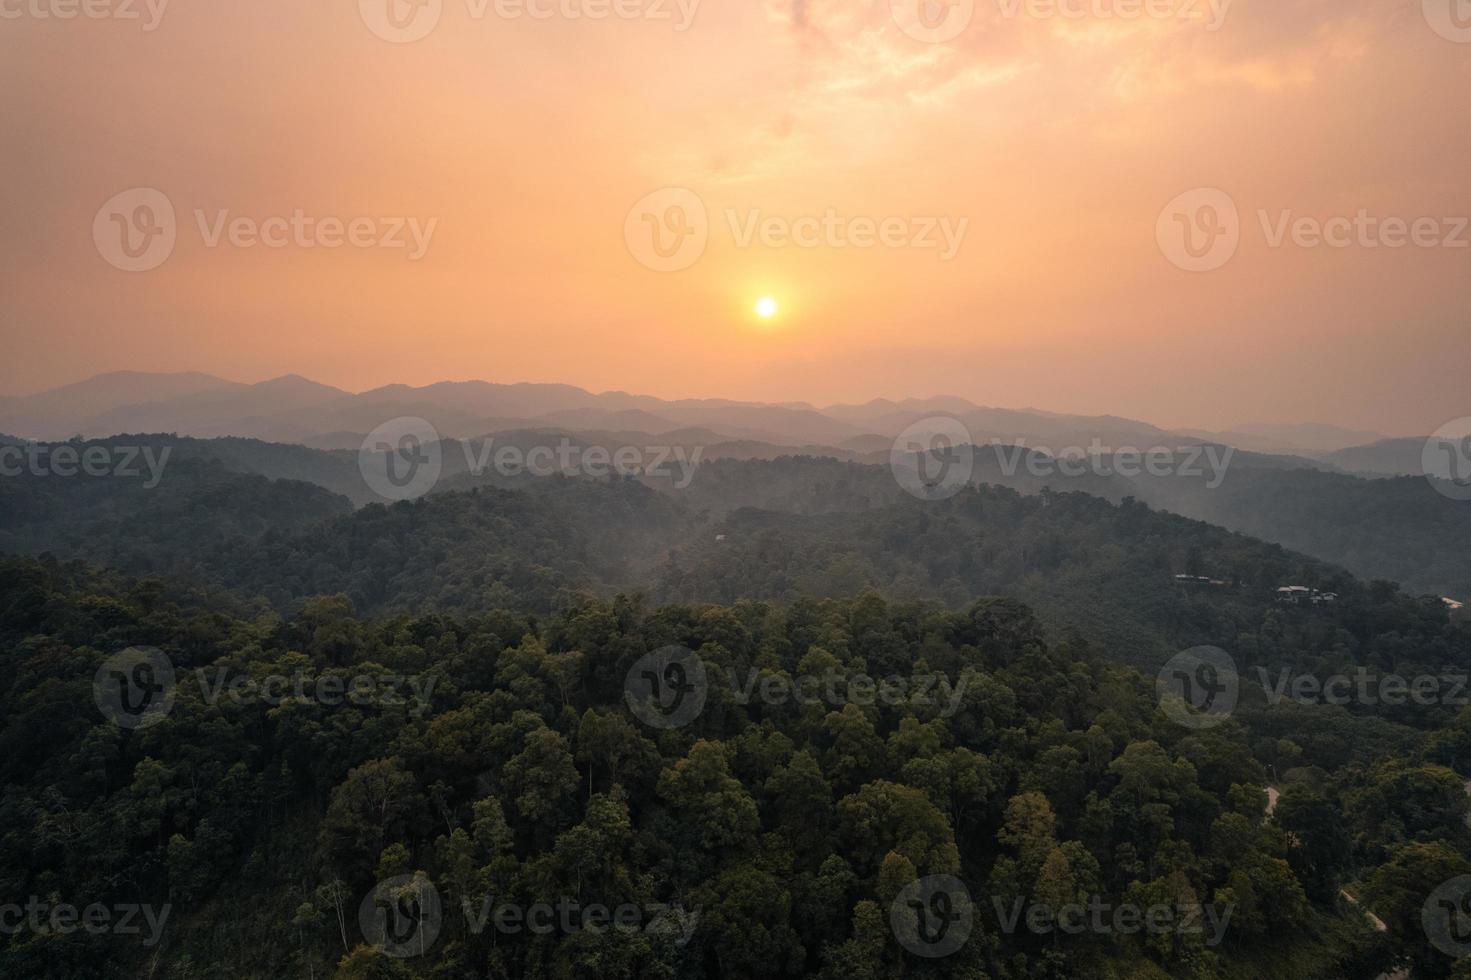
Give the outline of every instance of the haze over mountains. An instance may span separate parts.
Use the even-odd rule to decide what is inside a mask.
[[[943,414],[961,420],[978,445],[994,441],[1060,450],[1100,443],[1107,449],[1219,444],[1257,453],[1290,457],[1292,465],[1326,466],[1374,474],[1417,474],[1420,439],[1386,441],[1384,434],[1315,423],[1244,426],[1224,431],[1167,430],[1145,422],[1118,417],[1065,415],[1033,409],[988,408],[957,397],[872,401],[859,405],[772,404],[714,399],[669,400],[620,392],[594,393],[569,385],[448,381],[421,387],[394,384],[356,394],[292,374],[251,385],[199,373],[161,374],[118,371],[34,395],[0,400],[0,433],[31,439],[101,438],[123,433],[172,433],[203,438],[233,436],[325,448],[357,448],[363,436],[391,418],[408,415],[426,418],[445,438],[466,438],[526,429],[666,436],[683,444],[720,445],[719,455],[772,455],[785,449],[821,450],[840,458],[862,458],[887,453],[895,437],[921,419]]]
[[[1218,432],[1171,431],[1132,419],[981,407],[958,397],[872,401],[859,405],[765,404],[712,399],[668,400],[619,392],[593,393],[570,385],[444,382],[419,388],[395,384],[356,394],[293,375],[245,385],[198,373],[162,375],[121,372],[0,404],[0,436],[50,441],[143,435],[159,451],[170,445],[177,458],[215,459],[234,472],[315,483],[361,506],[381,500],[364,481],[357,456],[368,432],[405,415],[430,420],[446,447],[436,493],[489,485],[517,489],[521,482],[474,470],[489,437],[499,449],[567,444],[580,448],[667,447],[690,464],[675,481],[643,475],[650,487],[677,492],[716,513],[750,506],[799,513],[850,512],[889,504],[906,496],[890,471],[897,437],[919,423],[941,429],[958,419],[977,449],[971,482],[998,484],[1029,495],[1045,490],[1080,491],[1119,504],[1130,498],[1336,563],[1367,579],[1390,579],[1413,591],[1465,598],[1471,589],[1471,511],[1453,488],[1426,481],[1422,466],[1431,461],[1435,477],[1461,479],[1420,439],[1372,439],[1379,434],[1319,424],[1255,426]],[[1112,452],[1172,449],[1176,466],[1167,473],[1125,472]],[[1062,473],[1054,457],[1091,449],[1113,465]],[[720,469],[712,463],[809,459],[810,466]],[[826,470],[823,458],[859,469]],[[1446,445],[1445,461],[1465,449]]]

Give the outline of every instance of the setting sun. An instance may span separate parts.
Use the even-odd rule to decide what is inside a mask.
[[[775,299],[770,297],[764,297],[757,301],[755,308],[755,312],[764,319],[768,319],[774,317],[778,311],[779,307]]]

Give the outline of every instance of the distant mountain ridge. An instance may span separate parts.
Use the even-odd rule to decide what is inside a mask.
[[[1181,430],[1200,437],[1263,453],[1281,453],[1318,456],[1388,439],[1383,433],[1365,430],[1357,430],[1321,423],[1298,424],[1265,424],[1238,426],[1224,431],[1194,430]]]
[[[827,450],[836,458],[882,455],[897,436],[924,420],[940,416],[960,420],[975,443],[1019,444],[1055,453],[1070,448],[1113,450],[1216,444],[1289,458],[1285,464],[1389,473],[1376,466],[1347,466],[1332,457],[1383,436],[1319,424],[1242,427],[1222,432],[1168,429],[1123,417],[1070,415],[1039,410],[984,407],[954,395],[815,407],[805,402],[765,403],[718,399],[666,399],[617,391],[597,393],[566,384],[447,381],[421,386],[390,384],[356,394],[293,374],[249,385],[195,372],[168,374],[115,372],[34,395],[0,399],[0,432],[31,439],[104,438],[125,433],[172,433],[200,438],[236,437],[325,448],[349,448],[388,420],[407,415],[425,418],[446,438],[464,439],[511,431],[631,432],[647,438],[695,428],[712,434],[712,441],[745,445],[744,453]]]

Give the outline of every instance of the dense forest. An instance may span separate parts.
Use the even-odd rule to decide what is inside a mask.
[[[1450,963],[1415,932],[1412,914],[1381,934],[1338,895],[1342,883],[1362,880],[1360,900],[1389,911],[1428,875],[1442,881],[1468,869],[1467,798],[1451,768],[1464,753],[1464,716],[1435,731],[1326,710],[1295,744],[1296,720],[1259,705],[1206,732],[1173,723],[1161,710],[1149,679],[1073,639],[1051,643],[1029,609],[1011,600],[985,600],[958,612],[877,597],[726,606],[652,605],[636,595],[586,603],[556,615],[406,616],[364,622],[343,597],[317,599],[289,621],[232,598],[45,561],[12,559],[0,579],[0,647],[6,655],[3,878],[7,893],[142,903],[173,912],[155,946],[111,936],[19,932],[0,953],[8,976],[103,976],[136,969],[160,976],[576,976],[1371,977],[1402,954],[1422,964],[1422,976],[1448,976]],[[743,701],[739,685],[712,682],[700,714],[682,727],[653,728],[628,710],[624,678],[653,649],[688,649],[716,676],[941,676],[953,700],[920,697],[874,704]],[[1225,928],[1138,934],[1008,931],[999,910],[1044,899],[1059,907],[1088,897],[1107,904],[1231,910]],[[167,716],[134,730],[89,712],[94,674],[112,652],[137,646],[161,650],[179,677]],[[948,874],[967,886],[977,927],[945,958],[914,957],[889,932],[890,907],[914,881]],[[400,698],[341,704],[207,696],[214,673],[267,675],[420,677]],[[382,880],[433,891],[444,910],[424,951],[402,961],[371,948],[358,920],[359,905]],[[536,933],[460,914],[490,902],[526,907],[562,901],[580,908],[638,908],[637,924]],[[1313,643],[1310,624],[1283,622],[1278,644]],[[1371,761],[1358,726],[1399,751]],[[1266,816],[1268,783],[1283,788],[1273,816]],[[1395,614],[1369,603],[1362,615]]]
[[[1452,683],[1471,666],[1471,629],[1439,600],[1134,500],[980,484],[939,502],[879,490],[867,466],[828,460],[720,461],[680,495],[628,478],[455,484],[414,502],[361,506],[317,484],[240,473],[224,462],[184,452],[154,488],[127,480],[0,480],[0,566],[1,718],[0,967],[8,977],[670,977],[1261,978],[1471,977],[1424,918],[1436,887],[1471,872],[1471,709]],[[1177,652],[1207,644],[1228,656],[1232,709],[1216,718],[1176,703],[1168,683]],[[1355,673],[1443,682],[1431,699],[1284,697],[1282,691]],[[56,909],[131,910],[130,928],[85,928]],[[1289,583],[1331,600],[1283,603],[1276,590]]]

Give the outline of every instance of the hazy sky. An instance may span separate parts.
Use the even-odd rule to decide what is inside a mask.
[[[1471,0],[1172,0],[956,0],[953,7],[853,0],[258,0],[243,2],[86,0],[91,18],[79,0],[0,0],[0,206],[0,392],[21,394],[110,370],[202,370],[245,381],[294,372],[352,389],[450,379],[565,381],[598,390],[817,402],[953,393],[987,404],[1131,415],[1171,426],[1321,420],[1410,434],[1471,413],[1471,231],[1459,216],[1471,215]],[[781,309],[767,321],[752,311],[768,295]]]

